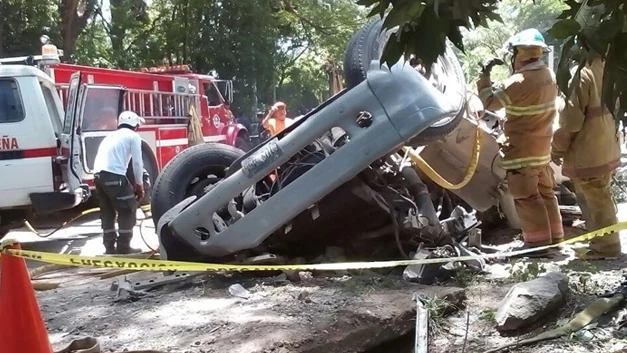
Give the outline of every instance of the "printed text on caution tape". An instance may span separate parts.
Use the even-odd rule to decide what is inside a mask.
[[[328,270],[348,270],[386,268],[411,265],[445,263],[453,261],[469,261],[478,259],[501,258],[522,255],[544,249],[554,248],[561,245],[570,244],[586,241],[612,233],[627,229],[627,222],[622,222],[567,240],[560,244],[555,244],[533,249],[490,254],[444,258],[364,262],[327,263],[321,264],[269,265],[240,265],[203,263],[144,259],[132,259],[116,257],[95,257],[59,254],[24,250],[18,250],[7,248],[7,244],[3,243],[0,247],[4,249],[3,253],[48,263],[81,267],[112,268],[134,269],[149,271],[170,271],[168,270],[207,272],[233,272],[258,271],[307,270],[321,271]]]

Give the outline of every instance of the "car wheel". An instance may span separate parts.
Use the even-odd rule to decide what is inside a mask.
[[[419,65],[413,66],[438,89],[446,95],[450,101],[455,103],[459,113],[452,117],[448,117],[438,121],[406,143],[414,147],[423,146],[448,134],[454,130],[464,116],[466,100],[466,80],[461,65],[448,43],[445,53],[440,56],[428,73]],[[364,25],[353,37],[349,43],[345,54],[344,65],[345,78],[349,89],[354,87],[366,79],[367,72],[372,60],[380,60],[383,49],[389,38],[397,29],[382,31],[383,19],[377,18]]]
[[[242,150],[225,144],[215,143],[208,143],[199,145],[186,149],[170,161],[164,168],[154,184],[151,203],[152,214],[154,223],[157,229],[159,220],[166,212],[188,197],[194,195],[198,197],[202,196],[207,188],[224,178],[230,165],[245,154]],[[161,246],[165,248],[169,260],[191,260],[195,255],[193,249],[168,232],[160,237]]]

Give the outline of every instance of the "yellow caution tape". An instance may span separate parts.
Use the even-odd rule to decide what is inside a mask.
[[[621,222],[565,241],[560,244],[549,245],[537,248],[501,253],[444,258],[364,262],[327,263],[321,264],[269,265],[240,265],[203,263],[141,259],[133,259],[117,257],[95,257],[71,255],[12,249],[8,248],[16,242],[11,240],[5,241],[0,244],[0,248],[4,253],[28,259],[54,264],[82,267],[135,269],[149,271],[169,271],[173,270],[195,272],[235,272],[258,271],[309,270],[313,271],[370,269],[425,264],[447,263],[453,261],[469,261],[478,259],[501,258],[522,255],[563,245],[586,241],[612,233],[627,229],[627,222]]]

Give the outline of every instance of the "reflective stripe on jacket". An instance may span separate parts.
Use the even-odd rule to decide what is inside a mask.
[[[552,127],[556,112],[556,100],[558,89],[554,75],[542,61],[536,61],[523,67],[502,83],[494,85],[490,82],[490,76],[482,75],[477,82],[477,86],[481,100],[486,110],[498,110],[505,107],[506,113],[506,121],[504,125],[504,132],[507,139],[503,148],[504,157],[501,163],[503,168],[509,170],[549,164],[551,158],[550,153],[551,149]]]
[[[573,178],[582,178],[599,176],[609,173],[617,168],[620,164],[620,148],[616,123],[613,117],[607,109],[602,106],[601,93],[604,68],[604,63],[598,55],[591,63],[582,68],[579,82],[575,87],[569,100],[561,103],[560,111],[559,128],[554,135],[552,146],[552,152],[555,157],[564,157],[564,163],[562,173],[566,176]]]

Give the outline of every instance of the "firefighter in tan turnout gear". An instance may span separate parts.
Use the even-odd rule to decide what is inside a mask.
[[[601,85],[603,81],[604,63],[600,55],[596,55],[591,62],[582,68],[579,79],[570,97],[560,104],[559,128],[554,134],[552,146],[552,158],[555,163],[563,166],[562,173],[573,181],[576,189],[577,200],[585,214],[587,230],[599,229],[617,223],[615,203],[610,192],[610,184],[614,170],[620,165],[620,149],[617,124],[609,110],[602,105],[601,96]],[[588,249],[577,249],[577,255],[583,259],[617,258],[621,253],[619,233],[612,233],[604,237],[591,240]]]
[[[553,170],[550,166],[551,156],[552,125],[556,116],[556,101],[558,89],[554,75],[541,59],[544,53],[548,48],[541,33],[534,29],[528,29],[517,34],[509,44],[509,49],[512,54],[511,62],[513,73],[504,83],[492,84],[489,71],[482,73],[477,83],[478,93],[486,110],[496,110],[505,108],[506,114],[504,129],[506,140],[502,149],[504,156],[502,160],[502,167],[507,170],[508,188],[514,199],[517,213],[520,219],[524,244],[523,248],[532,248],[562,242],[564,235],[561,217],[557,200],[553,192],[554,180]],[[533,255],[544,255],[547,251],[538,251]]]
[[[145,120],[133,112],[125,111],[118,116],[118,129],[105,137],[99,147],[94,164],[95,185],[100,205],[100,214],[105,254],[123,254],[140,253],[140,249],[131,248],[130,244],[136,222],[136,213],[138,202],[144,195],[143,181],[142,140],[136,131]],[[127,169],[132,157],[135,185],[131,185],[126,175]],[[117,214],[119,230],[115,228],[116,213]]]

